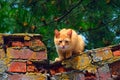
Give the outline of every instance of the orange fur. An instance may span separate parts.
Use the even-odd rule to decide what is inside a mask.
[[[54,60],[56,61],[60,61],[66,58],[68,58],[75,54],[80,54],[84,49],[84,44],[85,46],[84,41],[82,38],[82,36],[77,34],[74,30],[70,29],[62,29],[61,31],[55,30],[54,42],[56,47],[57,52],[59,57]]]

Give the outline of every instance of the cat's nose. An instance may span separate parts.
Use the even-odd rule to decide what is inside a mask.
[[[66,46],[62,46],[62,49],[66,48],[64,47]]]

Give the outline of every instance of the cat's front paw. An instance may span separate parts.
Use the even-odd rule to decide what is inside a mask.
[[[55,61],[61,61],[63,59],[59,58],[55,58]]]

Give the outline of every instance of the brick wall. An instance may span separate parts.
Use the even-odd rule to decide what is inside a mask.
[[[43,66],[40,66],[42,62],[46,61],[47,59],[47,52],[46,47],[41,40],[41,35],[37,34],[13,34],[11,35],[4,34],[0,35],[0,40],[1,38],[0,43],[0,80],[46,80],[47,78],[46,73],[47,75],[47,71],[46,71]],[[40,65],[36,65],[37,62]]]
[[[80,55],[74,56],[68,59],[61,61],[63,62],[58,62],[51,65],[55,65],[50,68],[51,69],[50,71],[52,75],[53,75],[52,80],[63,80],[61,79],[70,80],[120,80],[120,67],[119,69],[120,61],[120,45],[114,45],[116,46],[111,46],[100,48],[95,49],[86,51],[81,54],[83,55]],[[60,69],[62,70],[59,70]]]
[[[13,34],[9,35],[5,34],[1,34],[0,37],[0,80],[120,80],[120,67],[119,69],[120,61],[120,45],[117,45],[100,48],[95,49],[86,51],[81,54],[83,55],[77,55],[59,62],[49,62],[49,60],[47,58],[47,51],[46,47],[42,41],[42,39],[41,35],[37,34]]]

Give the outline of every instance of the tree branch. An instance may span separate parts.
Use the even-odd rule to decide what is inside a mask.
[[[60,17],[54,20],[47,23],[45,24],[48,25],[55,22],[59,22],[64,18],[70,13],[74,10],[72,9],[74,9],[79,5],[81,4],[82,0],[79,0],[77,4],[75,5],[64,14]]]
[[[81,5],[82,0],[79,0],[77,4],[73,6],[73,7],[60,17],[55,21],[59,22],[60,21],[70,13],[71,13],[73,9],[75,9],[80,3]]]

